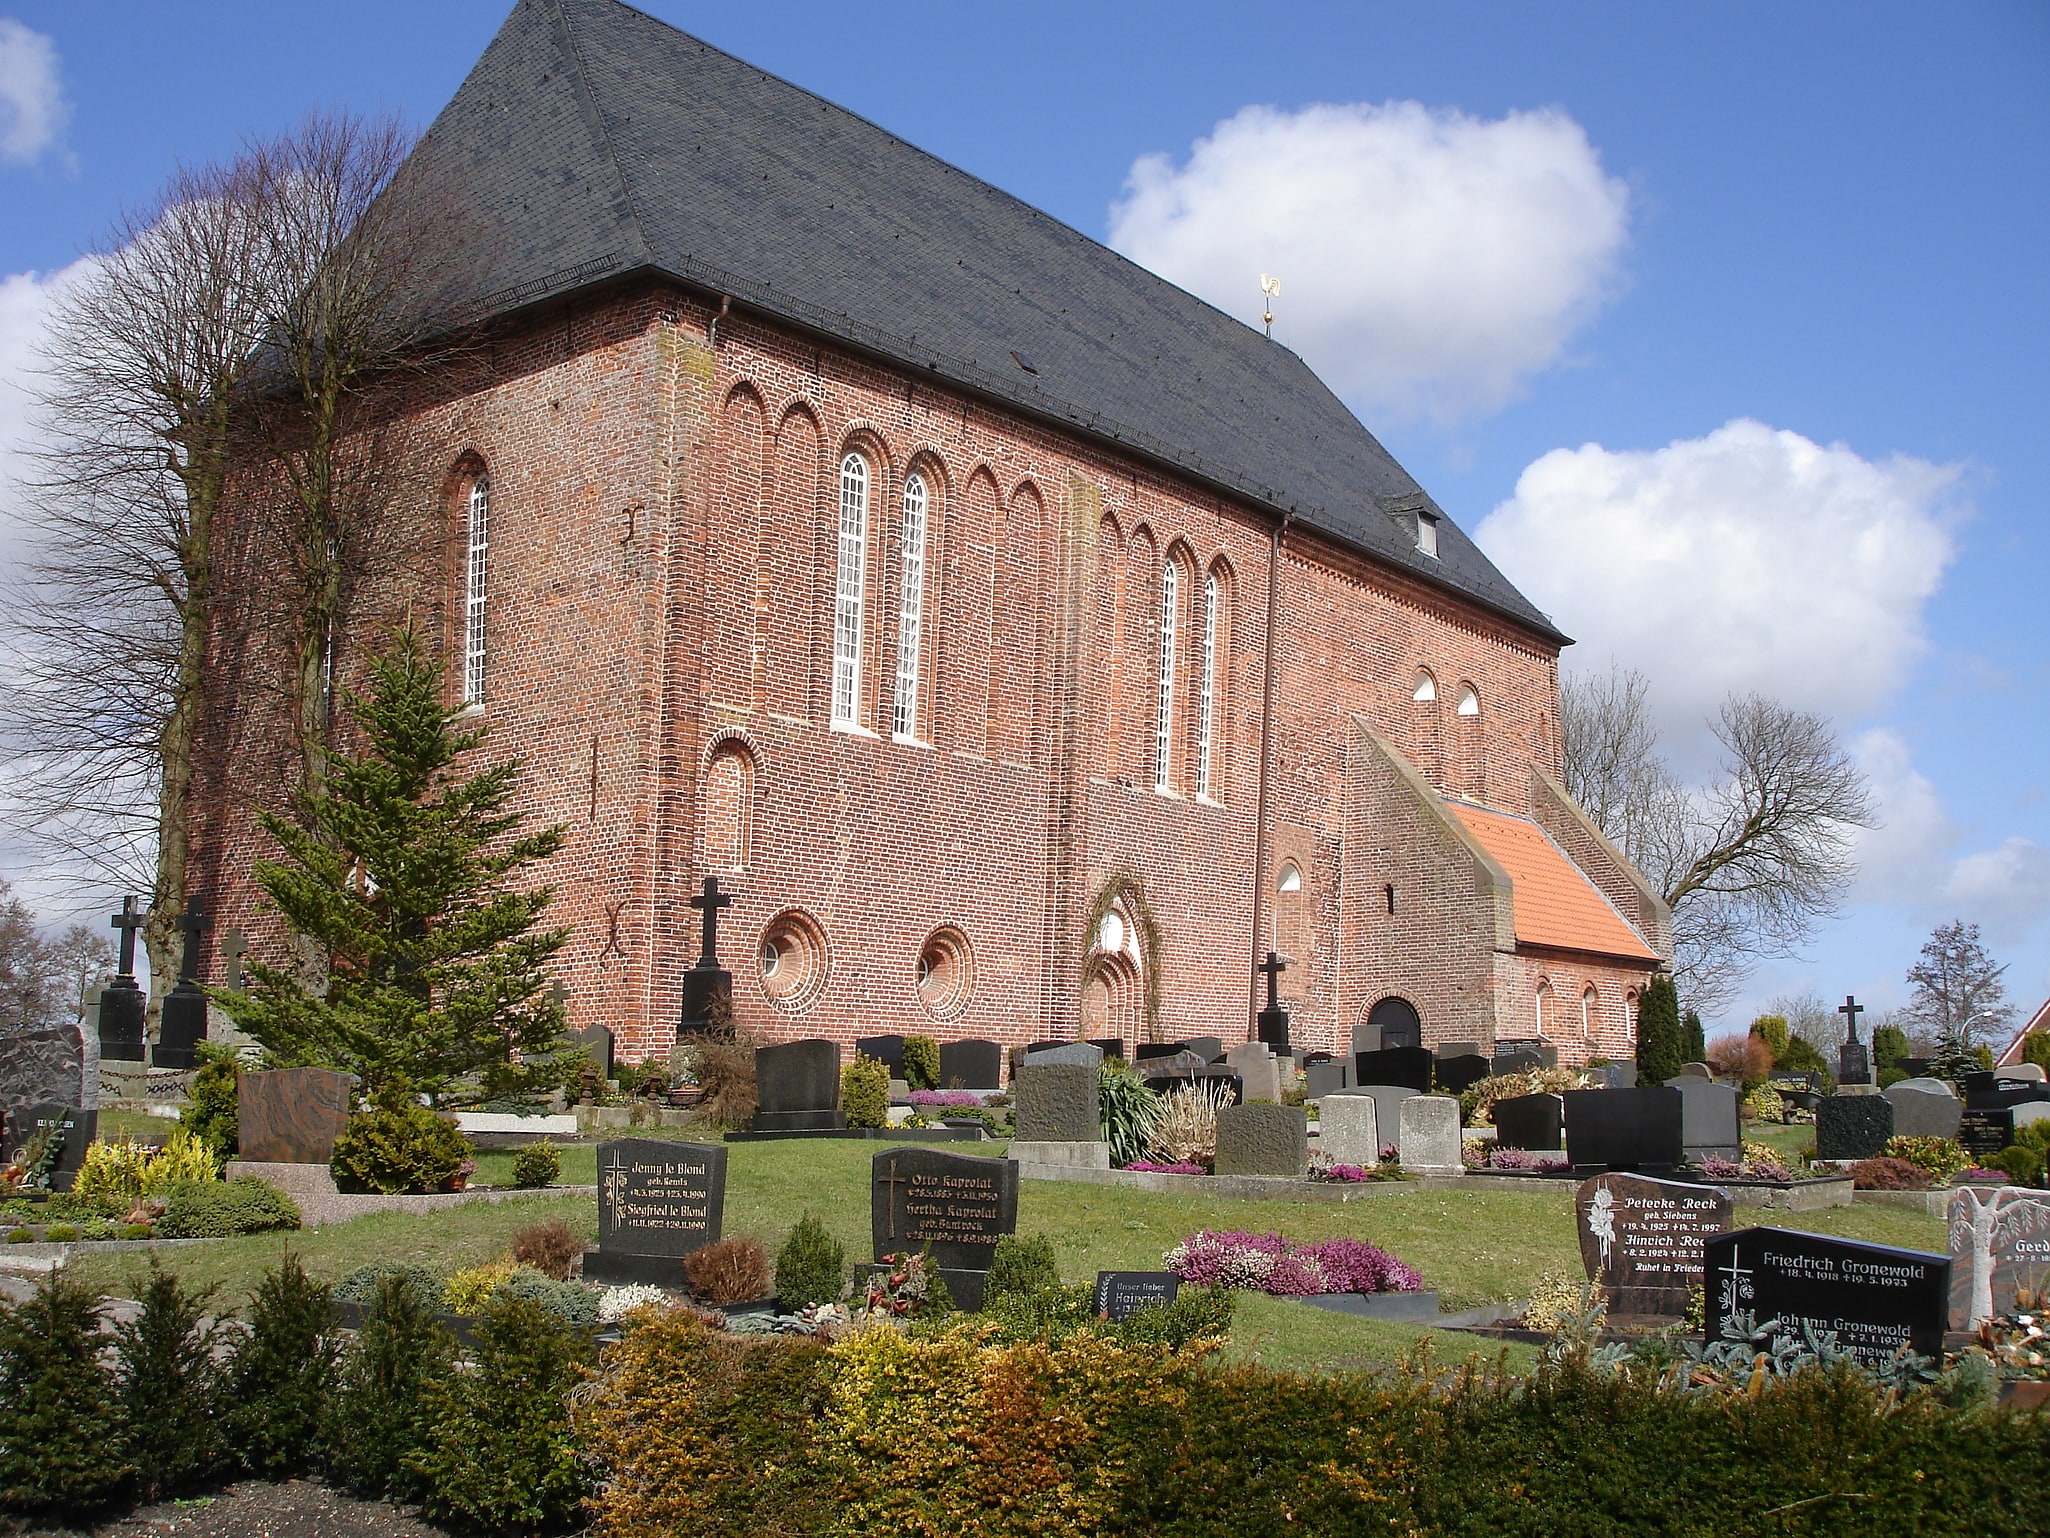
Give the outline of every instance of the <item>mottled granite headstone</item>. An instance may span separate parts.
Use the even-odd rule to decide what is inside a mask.
[[[1351,1086],[1351,1065],[1349,1061],[1312,1062],[1304,1069],[1306,1099],[1321,1102],[1325,1097]]]
[[[86,1107],[84,1038],[76,1024],[17,1030],[0,1033],[0,1118],[10,1122],[16,1113],[35,1106]]]
[[[1899,1081],[1883,1090],[1884,1097],[1892,1103],[1894,1110],[1894,1135],[1899,1136],[1929,1136],[1950,1139],[1958,1137],[1964,1107],[1949,1084],[1942,1080],[1920,1077]]]
[[[1096,1070],[1076,1064],[1033,1062],[1020,1069],[1013,1083],[1015,1136],[1020,1141],[1096,1141],[1102,1137]]]
[[[1401,1165],[1405,1171],[1426,1174],[1462,1174],[1459,1103],[1455,1098],[1435,1095],[1416,1095],[1400,1101],[1398,1144]]]
[[[1279,1102],[1281,1097],[1280,1062],[1265,1042],[1253,1041],[1234,1046],[1225,1056],[1226,1065],[1242,1079],[1245,1099]]]
[[[1681,1137],[1684,1156],[1692,1162],[1711,1156],[1733,1160],[1740,1156],[1739,1091],[1735,1085],[1717,1083],[1690,1076],[1684,1072],[1667,1085],[1682,1092]]]
[[[1024,1068],[1048,1065],[1067,1065],[1085,1068],[1093,1072],[1099,1069],[1105,1054],[1101,1048],[1093,1043],[1076,1041],[1028,1049],[1024,1059]]]
[[[1859,1160],[1879,1156],[1894,1133],[1894,1106],[1883,1094],[1839,1095],[1826,1096],[1816,1108],[1817,1145],[1816,1158],[1832,1160]]]
[[[1379,1161],[1380,1142],[1376,1099],[1369,1095],[1335,1094],[1323,1100],[1320,1106],[1318,1147],[1331,1163],[1372,1169]]]
[[[302,1067],[277,1070],[243,1071],[237,1081],[239,1157],[246,1162],[329,1164],[335,1141],[345,1127],[351,1107],[354,1078],[347,1073],[321,1068]]]
[[[1217,1120],[1215,1174],[1301,1178],[1308,1173],[1307,1117],[1302,1108],[1268,1103],[1248,1103],[1222,1109]]]

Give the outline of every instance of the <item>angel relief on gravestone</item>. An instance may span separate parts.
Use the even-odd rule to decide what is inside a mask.
[[[1587,1220],[1588,1230],[1600,1244],[1600,1269],[1603,1276],[1609,1273],[1611,1253],[1615,1238],[1614,1198],[1606,1188],[1596,1190],[1592,1197]]]

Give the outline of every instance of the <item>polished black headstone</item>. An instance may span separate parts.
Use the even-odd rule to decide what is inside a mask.
[[[2014,1142],[2014,1114],[2012,1108],[1966,1109],[1960,1119],[1958,1140],[1969,1154],[1982,1162],[1997,1156]]]
[[[1187,1038],[1181,1045],[1203,1056],[1206,1060],[1214,1063],[1224,1055],[1225,1049],[1222,1039],[1214,1037]]]
[[[1094,1294],[1094,1310],[1098,1316],[1121,1322],[1142,1308],[1176,1301],[1180,1279],[1174,1272],[1134,1272],[1100,1271],[1097,1276]]]
[[[101,991],[98,1020],[101,1059],[112,1061],[141,1062],[146,1060],[145,1020],[147,999],[133,977],[117,976]]]
[[[983,1039],[968,1039],[940,1044],[940,1089],[997,1090],[1003,1083],[1004,1049],[1000,1043]]]
[[[1535,1051],[1520,1050],[1502,1051],[1498,1050],[1491,1060],[1492,1073],[1498,1076],[1538,1069],[1544,1066],[1542,1057]]]
[[[845,1129],[845,1115],[839,1108],[841,1066],[838,1045],[830,1040],[812,1039],[758,1048],[755,1054],[758,1108],[752,1123],[754,1131],[808,1131]]]
[[[1539,1151],[1563,1149],[1564,1105],[1558,1094],[1540,1093],[1497,1100],[1492,1108],[1498,1146]]]
[[[1492,1074],[1490,1059],[1476,1054],[1462,1054],[1438,1059],[1436,1066],[1437,1088],[1445,1093],[1458,1094]]]
[[[1373,1052],[1355,1053],[1353,1082],[1359,1086],[1383,1085],[1410,1088],[1427,1094],[1432,1091],[1436,1060],[1428,1049],[1421,1047],[1396,1047]]]
[[[0,1159],[8,1159],[45,1129],[59,1128],[63,1139],[57,1159],[50,1171],[50,1188],[59,1191],[69,1191],[88,1149],[97,1136],[98,1111],[47,1103],[28,1107],[8,1114],[4,1129],[0,1129]]]
[[[1721,1337],[1724,1320],[1739,1312],[1749,1313],[1759,1326],[1778,1320],[1786,1336],[1799,1342],[1803,1331],[1834,1334],[1838,1347],[1853,1353],[1868,1367],[1881,1368],[1894,1361],[1903,1347],[1939,1361],[1949,1309],[1950,1257],[1772,1228],[1751,1228],[1720,1236],[1705,1244],[1706,1338],[1712,1343]]]
[[[1577,1168],[1604,1168],[1618,1170],[1653,1170],[1676,1167],[1682,1162],[1682,1126],[1683,1104],[1680,1091],[1662,1086],[1626,1089],[1566,1091],[1562,1096],[1565,1143],[1569,1162]]]
[[[1015,1160],[961,1155],[930,1147],[899,1147],[876,1154],[872,1162],[872,1241],[875,1260],[894,1253],[924,1252],[930,1263],[945,1270],[988,1270],[998,1241],[1016,1230],[1019,1168]]]
[[[1098,1046],[1104,1053],[1106,1057],[1115,1057],[1122,1060],[1125,1056],[1125,1044],[1122,1038],[1105,1038],[1103,1039],[1091,1039],[1091,1044]]]
[[[680,1289],[684,1284],[683,1256],[721,1237],[728,1151],[726,1147],[634,1138],[600,1144],[597,1153],[599,1248],[585,1253],[584,1274],[588,1280],[617,1284],[636,1283]]]
[[[904,1079],[904,1038],[901,1034],[857,1038],[853,1047],[857,1054],[878,1060],[888,1067],[891,1079]]]
[[[603,1080],[616,1077],[615,1042],[613,1034],[605,1025],[594,1025],[571,1033],[571,1040],[587,1054]]]

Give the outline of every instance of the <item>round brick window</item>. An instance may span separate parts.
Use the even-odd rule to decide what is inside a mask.
[[[769,1000],[778,1007],[792,1011],[804,1008],[820,994],[826,976],[826,949],[822,933],[808,915],[791,910],[777,916],[764,931],[759,956],[762,987]]]
[[[972,984],[972,960],[966,937],[957,929],[948,926],[937,931],[926,940],[919,953],[916,970],[916,985],[921,1004],[929,1014],[942,1017],[959,1013],[968,1002]]]

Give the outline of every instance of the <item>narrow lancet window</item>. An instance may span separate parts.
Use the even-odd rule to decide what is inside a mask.
[[[1213,760],[1217,649],[1220,595],[1218,579],[1214,572],[1206,577],[1204,592],[1204,620],[1202,638],[1196,788],[1198,795],[1213,796]]]
[[[1159,683],[1156,717],[1155,787],[1167,791],[1172,786],[1172,742],[1174,681],[1176,662],[1176,630],[1179,568],[1171,558],[1165,565],[1162,580]]]
[[[465,704],[481,703],[484,697],[486,658],[486,562],[488,537],[489,482],[482,474],[472,482],[468,499],[463,690]]]
[[[898,738],[916,738],[918,728],[918,698],[922,636],[922,611],[928,504],[927,484],[919,473],[907,477],[904,494],[902,534],[902,569],[899,636],[893,731]]]
[[[835,615],[832,709],[832,723],[837,726],[859,725],[865,572],[865,549],[870,477],[868,463],[860,454],[849,453],[840,467],[839,523]]]

